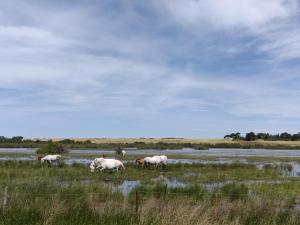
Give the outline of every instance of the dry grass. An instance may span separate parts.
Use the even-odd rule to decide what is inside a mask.
[[[85,141],[89,140],[94,143],[100,144],[105,143],[132,143],[136,142],[153,143],[163,142],[168,143],[229,143],[233,142],[231,140],[219,139],[200,139],[180,138],[69,138],[76,141]],[[62,138],[48,138],[53,140],[54,141],[59,141],[64,139]],[[49,139],[47,139],[43,138],[39,140],[45,141]]]
[[[149,224],[149,219],[154,221],[150,224],[165,225],[181,224],[198,225],[218,225],[222,224],[227,225],[258,224],[281,224],[281,218],[284,218],[285,212],[290,218],[282,221],[286,224],[299,224],[300,220],[299,214],[290,215],[285,205],[284,209],[274,207],[274,202],[270,201],[264,201],[261,199],[254,199],[249,202],[244,201],[232,202],[224,200],[213,206],[207,202],[197,202],[189,200],[175,200],[171,202],[166,202],[155,199],[149,199],[143,203],[139,212],[139,224],[144,225]]]
[[[271,141],[259,140],[248,142],[250,141],[235,141],[224,139],[204,139],[198,138],[200,139],[182,138],[69,138],[76,141],[85,141],[89,140],[94,143],[98,144],[102,144],[107,143],[111,144],[126,143],[143,142],[147,144],[150,143],[156,143],[160,142],[169,143],[182,143],[203,144],[237,144],[235,143],[244,144],[250,144],[248,143],[258,144],[271,145],[269,146],[276,145],[286,145],[295,146],[300,145],[300,141]],[[54,141],[58,141],[63,140],[63,138],[49,138]],[[47,139],[39,139],[42,140],[49,140]]]

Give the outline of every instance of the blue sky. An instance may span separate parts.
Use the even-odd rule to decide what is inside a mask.
[[[300,89],[300,45],[299,2],[295,0],[221,0],[217,1],[191,0],[150,0],[146,1],[132,0],[68,0],[16,0],[6,1],[2,0],[0,6],[0,133],[5,136],[20,135],[27,137],[192,137],[196,138],[221,137],[227,133],[239,131],[243,133],[250,131],[275,133],[284,131],[293,132],[300,132],[300,109],[299,105]]]

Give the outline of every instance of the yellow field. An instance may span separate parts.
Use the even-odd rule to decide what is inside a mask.
[[[78,141],[83,141],[90,140],[91,142],[99,144],[104,143],[132,143],[136,142],[153,143],[163,142],[168,143],[183,143],[204,144],[231,144],[238,143],[242,145],[251,143],[254,144],[262,144],[266,146],[279,145],[296,146],[300,146],[300,141],[269,141],[259,140],[248,142],[250,141],[235,141],[224,139],[196,139],[176,138],[69,138]],[[54,138],[51,140],[57,141],[62,140],[62,138]]]

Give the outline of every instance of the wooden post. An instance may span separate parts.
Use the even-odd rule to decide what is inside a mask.
[[[217,191],[214,195],[214,205],[217,206],[219,205],[219,194]]]
[[[4,214],[4,212],[8,204],[8,187],[6,186],[4,190],[3,201],[2,210]]]
[[[168,185],[166,183],[165,187],[164,198],[167,198]]]
[[[136,213],[138,212],[139,204],[139,197],[137,189],[135,192],[135,201],[136,199],[135,203],[136,205],[135,209]]]

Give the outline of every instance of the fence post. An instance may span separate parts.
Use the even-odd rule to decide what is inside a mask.
[[[137,189],[135,192],[135,207],[136,205],[135,209],[136,213],[138,212],[139,204],[139,197]]]
[[[166,183],[165,188],[165,194],[164,192],[166,198],[166,195],[167,197],[168,186]]]
[[[218,206],[219,202],[219,194],[220,193],[216,192],[214,194],[214,202],[213,200],[214,206]]]
[[[6,186],[4,190],[3,201],[2,208],[3,214],[8,204],[8,187]]]

